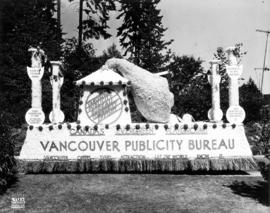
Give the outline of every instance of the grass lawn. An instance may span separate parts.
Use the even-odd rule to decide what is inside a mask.
[[[25,201],[25,209],[21,212],[87,212],[94,213],[98,212],[107,213],[123,213],[156,212],[163,213],[184,212],[188,213],[217,212],[241,212],[245,213],[254,212],[270,212],[269,202],[269,186],[261,177],[232,175],[182,175],[160,174],[53,174],[47,175],[42,174],[38,175],[19,175],[17,182],[11,186],[5,194],[1,195],[0,202],[0,212],[12,212],[11,206],[11,198],[18,197],[24,197]]]

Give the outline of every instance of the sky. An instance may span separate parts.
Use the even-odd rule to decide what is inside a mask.
[[[247,51],[242,60],[243,67],[244,67],[242,76],[245,82],[251,77],[259,87],[263,70],[256,70],[253,68],[262,68],[266,41],[266,34],[257,32],[255,29],[270,30],[270,0],[161,0],[158,7],[161,11],[163,26],[168,28],[163,39],[167,40],[174,39],[171,48],[173,52],[180,56],[185,55],[192,55],[196,58],[200,58],[205,61],[202,66],[207,70],[209,67],[209,60],[213,59],[213,54],[218,47],[226,48],[237,43],[243,43],[242,51]],[[63,30],[66,34],[66,38],[74,36],[77,37],[78,13],[78,0],[71,3],[67,0],[61,0],[61,14]],[[116,19],[118,12],[110,12],[110,20],[108,24],[110,28],[109,32],[113,35],[112,38],[105,40],[90,40],[94,45],[97,55],[114,43],[121,49],[118,38],[116,37],[117,29],[121,24],[121,20]],[[270,94],[270,71],[264,73],[263,94]],[[270,43],[267,49],[266,67],[270,67]]]

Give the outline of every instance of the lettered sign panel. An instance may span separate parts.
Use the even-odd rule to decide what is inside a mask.
[[[196,130],[192,128],[184,129],[180,127],[177,130],[174,125],[164,129],[162,124],[157,130],[156,125],[150,125],[146,128],[143,124],[139,128],[132,125],[130,128],[110,126],[108,129],[103,126],[99,126],[99,128],[79,128],[74,124],[67,128],[65,124],[60,130],[55,125],[53,130],[44,124],[42,130],[35,128],[27,131],[26,141],[22,149],[20,159],[41,159],[60,158],[69,159],[92,158],[96,159],[109,158],[117,159],[128,158],[144,158],[148,159],[163,158],[197,158],[198,156],[219,157],[251,157],[252,155],[248,142],[245,136],[243,126],[239,125],[234,128],[231,126],[224,128],[220,125],[215,128],[210,127],[206,129],[200,126]]]
[[[27,67],[27,73],[29,77],[32,81],[37,80],[41,80],[42,76],[43,78],[44,71],[44,67]]]

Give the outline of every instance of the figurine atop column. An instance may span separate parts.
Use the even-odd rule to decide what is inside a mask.
[[[226,113],[226,117],[229,122],[232,123],[238,124],[243,122],[245,118],[245,113],[244,109],[240,106],[239,105],[239,84],[238,80],[242,73],[243,67],[243,66],[238,64],[238,58],[234,52],[235,52],[235,47],[229,47],[225,50],[228,55],[228,65],[226,65],[226,71],[229,77],[229,107]]]
[[[36,48],[32,47],[27,50],[32,53],[31,58],[31,67],[27,67],[27,71],[28,75],[32,82],[32,88],[31,86],[32,93],[31,98],[32,96],[31,107],[27,112],[25,116],[26,122],[30,125],[34,126],[38,126],[44,123],[45,117],[44,113],[42,109],[42,97],[41,78],[43,77],[44,71],[44,67],[42,67],[42,58],[46,56],[45,55],[44,51],[38,47]]]
[[[60,93],[61,87],[63,84],[64,79],[62,73],[60,69],[61,63],[60,61],[51,61],[52,69],[52,75],[50,80],[52,85],[52,94],[53,92],[52,98],[53,108],[49,116],[49,118],[52,123],[56,123],[63,122],[65,117],[63,112],[60,108],[61,104]]]
[[[217,69],[220,62],[220,60],[212,60],[209,62],[211,66],[211,74],[208,79],[210,84],[211,84],[212,90],[212,107],[208,112],[208,117],[210,121],[219,122],[222,120],[223,114],[222,110],[220,108],[220,82],[221,78],[219,74]]]

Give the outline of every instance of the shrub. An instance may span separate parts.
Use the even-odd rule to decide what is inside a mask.
[[[263,147],[264,147],[262,141],[261,143],[262,135],[263,124],[259,123],[250,122],[245,125],[245,127],[247,138],[251,147],[253,155],[262,155],[264,152],[265,151]]]
[[[245,125],[246,133],[249,142],[252,148],[252,151],[254,155],[266,155],[270,154],[270,107],[267,105],[262,108],[261,112],[261,118],[260,122],[250,122]]]
[[[265,159],[262,161],[258,162],[258,167],[259,165],[260,171],[261,173],[263,178],[270,183],[270,161],[269,159]],[[268,158],[270,158],[269,155]]]
[[[3,193],[14,178],[15,177],[16,169],[15,170],[16,162],[14,156],[14,142],[11,136],[9,127],[8,126],[8,118],[2,113],[0,113],[0,193]]]

